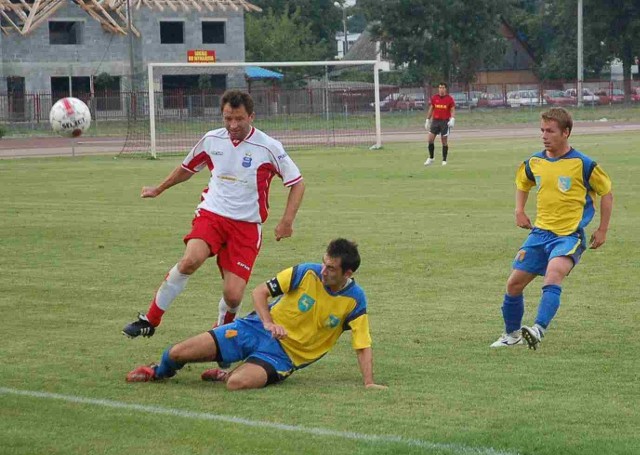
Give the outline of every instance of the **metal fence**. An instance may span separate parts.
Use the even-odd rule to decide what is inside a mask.
[[[542,83],[532,84],[515,84],[511,83],[495,84],[470,84],[466,86],[455,84],[450,85],[449,91],[459,108],[492,108],[505,107],[514,108],[549,105],[574,106],[578,105],[577,86],[576,81],[547,81]],[[626,98],[622,81],[613,81],[603,80],[583,82],[582,87],[582,103],[587,106],[622,105],[627,101],[631,103],[640,103],[640,81],[632,81],[631,90]],[[414,99],[419,95],[423,97],[426,92],[427,98],[437,93],[437,87],[399,87],[397,91],[388,95],[387,107],[384,100],[381,96],[383,110],[391,110],[394,98],[410,96]]]
[[[372,86],[332,81],[329,85],[310,88],[286,89],[277,86],[259,87],[251,91],[254,99],[256,114],[262,119],[300,115],[339,115],[362,114],[374,111],[374,95]],[[514,108],[549,105],[575,106],[578,100],[575,82],[546,82],[537,84],[452,85],[449,90],[459,108],[476,109],[505,107]],[[116,91],[73,94],[88,105],[92,114],[92,127],[88,134],[108,135],[113,134],[124,135],[122,129],[139,122],[148,122],[148,92],[143,90],[134,92]],[[54,93],[29,93],[15,91],[0,94],[0,122],[11,135],[34,134],[50,135],[49,112],[54,102],[65,95]],[[156,117],[160,119],[214,119],[219,117],[219,103],[223,91],[205,90],[175,90],[156,93]],[[399,87],[386,85],[380,88],[381,111],[397,111],[424,110],[429,104],[424,101],[437,92],[437,87]],[[627,100],[632,103],[640,103],[640,82],[634,80],[631,91],[626,98],[622,82],[602,81],[590,81],[583,84],[583,104],[592,106],[605,105],[621,105]]]

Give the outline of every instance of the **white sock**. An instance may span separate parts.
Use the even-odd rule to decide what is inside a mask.
[[[167,311],[171,304],[175,299],[184,289],[190,276],[179,272],[176,264],[169,272],[164,281],[159,288],[156,294],[155,301],[157,306],[164,311]]]
[[[234,308],[230,307],[226,302],[223,296],[219,302],[219,313],[217,323],[219,326],[224,324],[225,315],[228,313],[233,314],[237,314],[240,308],[241,304]]]

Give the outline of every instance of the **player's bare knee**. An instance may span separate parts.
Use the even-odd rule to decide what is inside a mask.
[[[169,352],[169,357],[172,361],[180,363],[186,363],[189,359],[189,354],[188,350],[183,343],[179,343],[171,348]]]
[[[190,275],[194,273],[202,264],[202,261],[194,258],[186,256],[182,258],[178,264],[178,271],[183,274]]]
[[[238,290],[240,289],[225,289],[223,292],[223,296],[225,301],[229,307],[234,308],[238,307],[241,303],[243,298],[244,289]]]
[[[525,283],[519,280],[515,279],[509,279],[506,286],[506,291],[508,295],[513,296],[521,295],[523,292],[526,285]]]
[[[243,375],[232,375],[227,379],[226,384],[227,390],[232,391],[240,390],[245,389],[258,388],[251,379]]]
[[[560,271],[548,271],[545,275],[544,281],[544,285],[560,285],[565,277],[565,273],[564,273]]]

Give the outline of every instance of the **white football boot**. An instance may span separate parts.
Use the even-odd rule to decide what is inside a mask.
[[[537,324],[531,327],[523,326],[521,330],[522,336],[525,340],[530,348],[536,350],[539,344],[544,336],[544,330]]]
[[[520,330],[509,333],[504,333],[499,339],[490,345],[491,348],[508,347],[523,344],[523,337]]]
[[[435,159],[429,158],[424,162],[424,166],[428,166],[432,164],[434,160]]]

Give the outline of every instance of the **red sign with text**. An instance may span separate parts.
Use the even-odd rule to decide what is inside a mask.
[[[215,50],[187,50],[187,59],[188,63],[214,63],[216,60]]]

